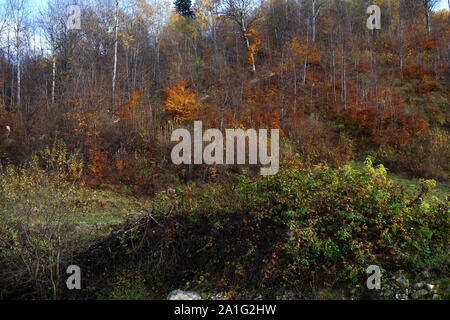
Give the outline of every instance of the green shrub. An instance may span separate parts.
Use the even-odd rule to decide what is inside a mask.
[[[268,288],[281,286],[305,290],[304,284],[315,283],[319,289],[328,284],[347,288],[348,295],[358,295],[365,285],[366,269],[371,264],[379,265],[383,271],[391,272],[401,269],[414,273],[438,260],[443,268],[448,268],[446,249],[449,227],[449,218],[446,205],[437,199],[432,203],[423,202],[422,198],[433,184],[432,180],[421,183],[418,195],[412,199],[406,198],[402,188],[386,178],[386,171],[382,165],[374,168],[369,158],[363,169],[356,170],[349,167],[334,169],[324,166],[317,166],[311,169],[302,169],[298,162],[294,162],[274,176],[251,178],[244,174],[237,176],[237,183],[231,188],[210,185],[200,188],[190,185],[161,193],[155,202],[153,217],[160,225],[152,224],[152,231],[145,232],[146,241],[160,249],[158,255],[164,262],[158,274],[174,281],[190,279],[189,269],[216,275],[226,289],[238,285],[242,288]]]

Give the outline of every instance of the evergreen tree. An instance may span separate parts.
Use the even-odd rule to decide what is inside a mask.
[[[177,13],[185,17],[189,18],[193,18],[195,17],[195,13],[192,11],[191,6],[191,0],[177,0],[173,3],[175,4]]]

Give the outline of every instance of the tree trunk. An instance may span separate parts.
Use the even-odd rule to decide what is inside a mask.
[[[306,76],[307,68],[308,52],[305,57],[304,64],[303,76],[302,83],[304,86],[306,83]]]
[[[54,44],[52,44],[53,48],[52,61],[52,85],[51,102],[51,106],[52,110],[54,110],[55,96],[55,91],[56,73],[56,52]]]
[[[14,97],[13,99],[14,93],[14,77],[12,76],[10,78],[10,88],[11,92],[10,97],[10,110],[13,110],[14,106]],[[10,31],[8,28],[7,41],[7,53],[8,61],[12,60],[11,59],[11,56],[12,54],[10,50],[11,48],[11,42],[10,44],[11,39],[10,35]],[[10,71],[12,75],[14,72],[14,69],[12,65]]]
[[[332,53],[332,65],[333,71],[332,69],[333,84],[333,88],[334,102],[338,101],[337,100],[336,95],[336,71],[335,54],[335,50],[333,46]]]
[[[342,101],[344,104],[344,110],[348,109],[347,108],[347,104],[346,102],[347,97],[346,86],[346,74],[345,55],[345,48],[343,44],[342,49],[341,61],[342,65]]]
[[[253,74],[256,74],[256,70],[255,61],[253,54],[250,50],[250,47],[249,40],[247,36],[243,36],[245,41],[247,50],[250,55],[251,53],[250,59],[251,57],[251,65]],[[243,34],[245,34],[245,31],[243,31]]]
[[[117,62],[118,41],[118,12],[119,0],[116,0],[115,9],[115,18],[114,35],[115,39],[114,44],[114,63],[113,67],[112,88],[112,108],[113,114],[115,111],[115,90],[116,82]]]
[[[315,1],[313,0],[312,3],[312,41],[315,42],[316,36],[316,18],[315,5]]]
[[[17,96],[16,100],[17,106],[20,106],[21,102],[21,49],[20,37],[21,25],[21,20],[20,16],[21,12],[20,13],[21,5],[19,0],[17,3],[17,19],[16,24],[17,22],[16,31],[16,49],[17,67],[16,71],[17,75]]]
[[[297,77],[296,66],[294,57],[292,57],[293,72],[294,76],[294,82],[294,112],[296,112],[297,106]]]

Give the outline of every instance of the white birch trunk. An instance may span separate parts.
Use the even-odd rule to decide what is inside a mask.
[[[19,107],[21,103],[21,45],[20,41],[21,23],[22,23],[20,15],[21,15],[21,1],[17,0],[17,10],[16,15],[17,13],[16,28],[16,51],[17,67],[16,71],[17,75],[17,95],[16,102]]]
[[[52,65],[52,87],[51,100],[51,104],[52,110],[54,110],[55,98],[55,91],[56,73],[56,51],[53,46]]]
[[[312,0],[312,41],[315,42],[316,40],[316,19],[315,4],[315,0]]]
[[[112,107],[113,113],[115,110],[115,90],[116,82],[117,62],[118,41],[118,14],[119,0],[116,0],[115,9],[115,16],[114,37],[114,59],[113,66],[112,87]]]

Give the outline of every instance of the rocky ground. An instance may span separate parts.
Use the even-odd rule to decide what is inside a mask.
[[[428,271],[423,271],[415,282],[409,279],[404,275],[394,275],[387,279],[381,289],[376,292],[370,299],[393,300],[445,300],[449,299],[450,291],[450,283],[445,279],[434,279]],[[207,294],[191,291],[174,290],[167,297],[168,300],[227,300],[231,298],[230,295],[224,292],[219,292],[211,294]],[[284,290],[279,292],[275,296],[275,300],[297,300],[302,299],[302,295],[290,290]],[[319,293],[318,299],[346,299],[342,296],[339,297],[339,293],[333,292],[323,293],[327,291],[325,290]],[[248,295],[236,295],[232,299],[261,300],[265,298],[259,293]]]

